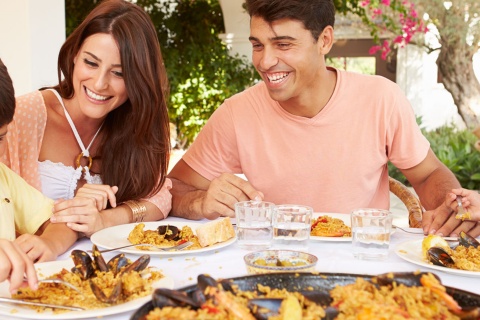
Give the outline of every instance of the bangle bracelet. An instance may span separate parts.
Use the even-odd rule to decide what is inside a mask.
[[[143,222],[147,210],[146,206],[137,201],[133,200],[130,200],[123,203],[128,206],[131,209],[132,213],[132,219],[134,223],[139,222]]]

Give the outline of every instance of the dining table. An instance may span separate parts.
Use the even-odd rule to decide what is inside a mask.
[[[339,273],[373,275],[391,272],[407,272],[422,271],[435,273],[444,285],[480,295],[480,282],[478,278],[448,273],[411,263],[399,257],[395,252],[395,247],[403,242],[423,238],[424,236],[419,229],[415,230],[402,228],[405,230],[397,229],[391,235],[388,259],[377,261],[355,259],[352,252],[352,241],[316,241],[311,239],[308,246],[308,252],[316,256],[318,260],[315,271],[319,273]],[[159,268],[163,274],[173,279],[173,289],[179,289],[197,283],[197,275],[202,274],[208,274],[216,278],[229,278],[246,276],[247,272],[243,257],[250,252],[239,247],[235,241],[229,245],[215,250],[200,253],[184,251],[182,255],[152,255],[150,265]],[[70,250],[77,249],[86,251],[92,249],[92,241],[86,237],[76,242],[72,248],[56,260],[70,259]],[[136,310],[131,310],[123,313],[101,316],[105,320],[128,320]],[[173,223],[188,221],[181,218],[169,217],[164,222]],[[104,253],[105,259],[109,259],[119,252]],[[137,259],[139,255],[126,254],[127,257],[133,260]],[[10,317],[0,316],[0,320],[11,319]],[[201,220],[196,222],[205,223],[209,220]],[[85,319],[99,319],[95,317]]]

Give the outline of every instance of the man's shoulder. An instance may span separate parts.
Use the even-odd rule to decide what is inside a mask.
[[[397,85],[396,83],[382,76],[378,75],[363,74],[356,72],[340,70],[336,70],[341,78],[346,84],[350,85],[354,83],[364,86],[371,86],[392,87],[396,87]]]
[[[259,98],[265,98],[269,99],[269,94],[264,82],[262,81],[259,82],[244,90],[230,97],[225,100],[227,102],[237,103],[238,102],[243,102],[247,100],[253,99],[255,100]]]

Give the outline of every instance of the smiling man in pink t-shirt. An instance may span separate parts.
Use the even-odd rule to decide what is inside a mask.
[[[474,235],[480,234],[480,227],[472,222],[458,222],[451,215],[452,210],[444,205],[445,194],[450,190],[460,186],[453,174],[437,158],[418,128],[411,106],[397,85],[382,77],[362,75],[326,67],[325,58],[333,44],[334,7],[331,0],[277,1],[273,6],[269,0],[246,0],[247,9],[251,17],[250,41],[253,49],[253,62],[263,81],[225,101],[212,116],[188,151],[171,171],[173,203],[172,215],[195,219],[205,217],[211,219],[221,216],[234,216],[233,206],[236,202],[251,199],[262,199],[276,203],[294,203],[312,206],[315,211],[348,213],[355,208],[364,207],[389,208],[388,160],[400,169],[414,187],[426,209],[422,223],[426,233],[458,234],[462,230]],[[233,174],[244,174],[249,181],[243,180]]]

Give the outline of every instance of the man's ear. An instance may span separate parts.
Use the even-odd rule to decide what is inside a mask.
[[[324,55],[328,54],[332,47],[334,42],[334,31],[332,26],[326,26],[320,35],[317,42],[318,48],[320,54]]]

